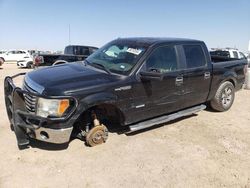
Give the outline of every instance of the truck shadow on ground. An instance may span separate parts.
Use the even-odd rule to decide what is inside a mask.
[[[39,149],[52,151],[65,150],[68,148],[69,144],[69,143],[60,144],[56,144],[44,142],[38,140],[30,139],[30,144],[28,145],[32,148],[35,148]]]

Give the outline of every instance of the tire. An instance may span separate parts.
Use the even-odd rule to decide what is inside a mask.
[[[223,83],[222,83],[219,87],[214,97],[210,102],[211,108],[217,111],[222,112],[226,111],[230,109],[234,101],[235,95],[235,90],[234,86],[231,82],[227,81]]]
[[[5,60],[1,57],[0,56],[0,62],[1,60],[4,64]]]
[[[31,69],[33,67],[33,63],[32,62],[28,62],[26,67],[29,69]]]

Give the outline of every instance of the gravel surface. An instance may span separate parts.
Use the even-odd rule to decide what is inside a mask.
[[[193,116],[169,123],[164,126],[142,132],[131,136],[119,135],[114,133],[109,136],[107,143],[93,148],[87,147],[79,140],[74,140],[70,142],[68,146],[56,147],[36,142],[28,149],[20,151],[18,150],[14,133],[10,130],[4,103],[3,86],[3,81],[5,76],[27,71],[27,69],[18,69],[15,64],[4,64],[0,69],[0,111],[0,187],[53,187],[57,186],[64,187],[156,187],[250,187],[250,91],[242,90],[237,93],[235,101],[232,107],[228,112],[220,113],[205,111]],[[21,77],[17,82],[19,84],[23,83]]]

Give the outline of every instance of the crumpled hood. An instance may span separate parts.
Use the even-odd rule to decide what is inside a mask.
[[[82,90],[86,90],[97,86],[106,84],[114,81],[114,77],[100,70],[100,71],[96,69],[89,66],[85,66],[82,62],[75,62],[77,63],[72,63],[54,66],[46,68],[42,68],[28,73],[27,72],[25,80],[27,85],[35,90],[40,87],[40,88],[44,88],[42,92],[37,92],[49,95],[68,95]]]

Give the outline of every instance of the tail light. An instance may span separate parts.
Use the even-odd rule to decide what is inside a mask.
[[[43,57],[41,56],[36,56],[34,59],[35,66],[39,66],[42,62],[43,61]]]

